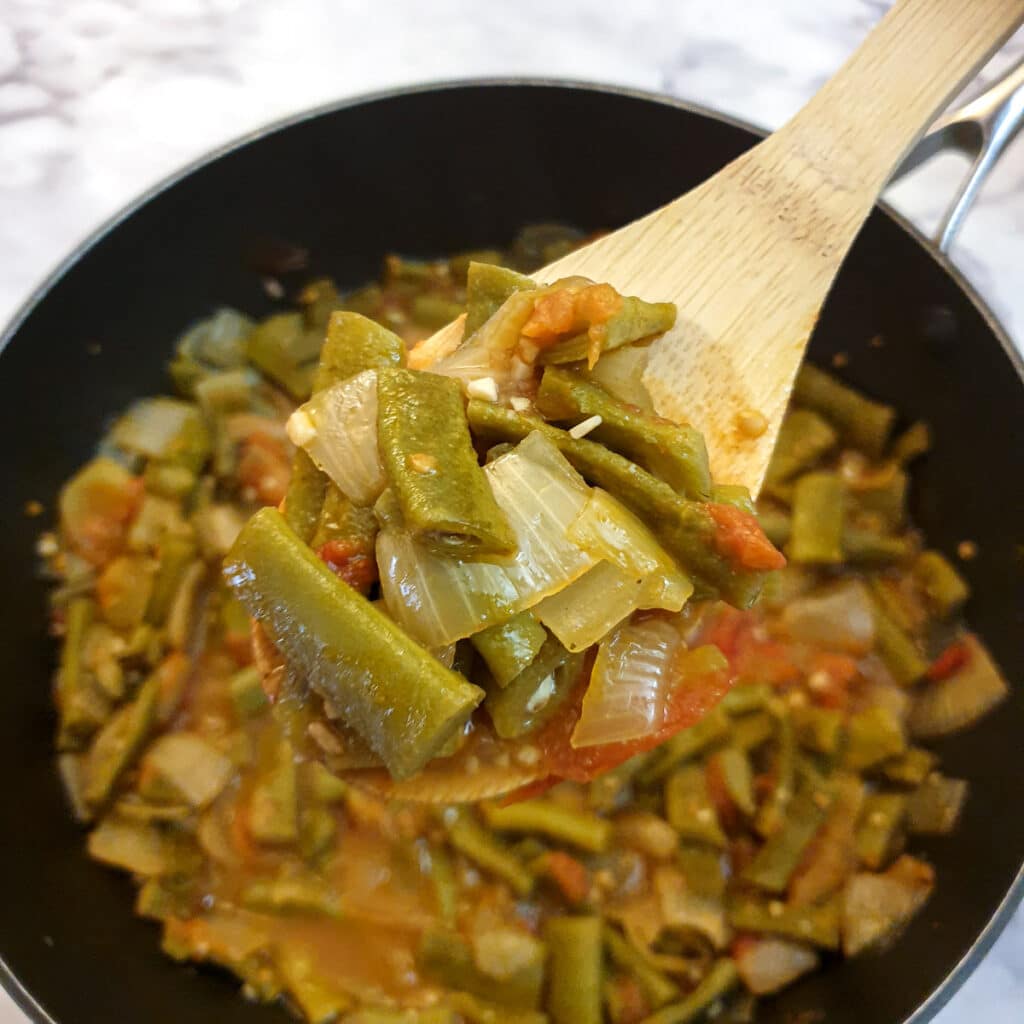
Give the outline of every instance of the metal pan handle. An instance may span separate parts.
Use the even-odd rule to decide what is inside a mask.
[[[943,254],[948,252],[970,208],[999,157],[1024,126],[1024,56],[984,92],[968,103],[943,115],[912,150],[893,175],[892,181],[910,172],[940,151],[958,150],[974,157],[973,164],[937,228],[934,236],[937,247]]]

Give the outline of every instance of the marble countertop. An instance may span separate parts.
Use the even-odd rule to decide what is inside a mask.
[[[0,0],[0,323],[7,320],[30,291],[73,245],[142,190],[211,147],[289,113],[346,96],[407,83],[476,76],[539,75],[609,82],[667,93],[714,107],[770,128],[781,124],[830,74],[889,5],[881,0],[635,0],[617,5],[604,0],[517,1],[489,0],[167,0]],[[1024,350],[1024,146],[1012,147],[988,183],[952,254]],[[980,967],[936,1018],[938,1024],[1018,1024],[1024,1017],[1024,912],[1018,912]],[[934,227],[968,162],[956,155],[941,157],[891,190],[890,201],[927,231]],[[1024,35],[1018,34],[981,76],[982,83],[1024,51]],[[23,1024],[21,1013],[0,993],[0,1024]]]

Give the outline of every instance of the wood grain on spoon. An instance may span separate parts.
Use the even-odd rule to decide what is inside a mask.
[[[935,116],[1024,19],[1024,0],[899,0],[837,73],[787,124],[699,186],[665,206],[543,268],[534,277],[544,283],[579,274],[651,301],[673,301],[680,311],[677,326],[653,345],[644,380],[658,414],[700,428],[706,439],[715,480],[743,484],[758,494],[795,377],[817,317],[839,267],[889,176]],[[417,350],[417,364],[423,367],[458,346],[462,325],[456,320]],[[756,437],[741,425],[753,413],[763,417],[764,431]]]

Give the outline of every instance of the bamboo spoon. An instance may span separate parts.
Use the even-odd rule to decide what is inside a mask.
[[[714,479],[759,491],[799,364],[823,303],[844,258],[892,171],[947,102],[1024,19],[1024,0],[898,0],[855,53],[792,120],[688,194],[540,270],[534,277],[545,284],[575,274],[611,284],[621,292],[678,305],[678,325],[653,344],[643,379],[659,415],[695,425],[706,437]],[[343,773],[380,792],[398,798],[434,802],[460,802],[500,795],[538,780],[544,773],[521,757],[521,745],[502,743],[477,734],[454,757],[436,760],[415,778],[394,784],[382,768]],[[463,332],[458,320],[412,350],[409,364],[423,369],[458,348]],[[254,633],[255,660],[263,673],[283,670],[276,651],[258,629]],[[764,430],[742,429],[758,419]]]

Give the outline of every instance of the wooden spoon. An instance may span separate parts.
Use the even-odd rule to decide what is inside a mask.
[[[847,62],[791,121],[698,187],[656,211],[564,257],[532,276],[543,283],[578,274],[652,301],[674,301],[679,311],[678,325],[654,343],[643,379],[658,414],[699,427],[707,442],[714,476],[719,482],[744,484],[757,495],[804,350],[836,273],[892,171],[947,102],[1024,19],[1024,0],[898,0]],[[515,746],[477,736],[452,758],[434,760],[417,778],[394,784],[383,768],[341,773],[383,795],[429,802],[464,802],[507,793],[537,780],[544,773],[517,759]],[[424,369],[456,349],[463,335],[460,319],[420,344],[410,355],[410,365]],[[258,665],[264,673],[281,669],[276,650],[256,631],[254,642]],[[756,418],[759,413],[765,429],[756,436],[739,424]]]
[[[890,175],[937,114],[1024,19],[1024,0],[898,0],[844,65],[788,123],[693,190],[657,210],[573,252],[532,276],[543,283],[578,274],[652,301],[673,301],[678,307],[678,325],[653,344],[643,380],[659,415],[696,426],[706,438],[713,476],[718,482],[743,484],[758,494],[803,353],[836,273]],[[427,365],[458,347],[463,327],[457,320],[417,348],[417,366]],[[741,425],[760,419],[764,429],[757,437]]]

